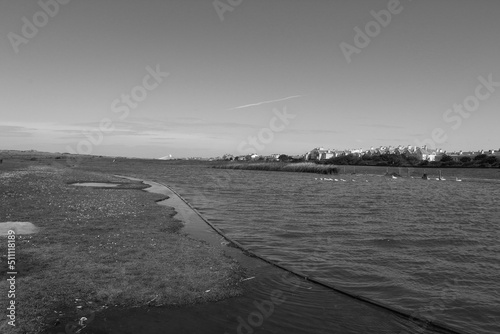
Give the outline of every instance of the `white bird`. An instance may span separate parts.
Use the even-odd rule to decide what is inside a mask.
[[[340,181],[338,179],[334,179],[335,183],[336,182]]]
[[[344,182],[347,180],[341,179],[340,180]]]
[[[355,179],[352,179],[352,182],[355,182]]]
[[[461,182],[462,180],[457,177],[456,176],[456,181]]]

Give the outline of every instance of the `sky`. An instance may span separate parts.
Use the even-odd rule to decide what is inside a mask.
[[[148,158],[171,157],[214,157],[226,154],[302,154],[314,148],[349,149],[404,145],[425,145],[451,151],[457,150],[500,149],[500,22],[500,2],[496,0],[223,0],[150,0],[136,1],[114,0],[70,0],[11,1],[0,0],[0,74],[0,149],[30,150]]]

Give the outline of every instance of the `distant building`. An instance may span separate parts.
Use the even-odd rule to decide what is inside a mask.
[[[417,147],[415,151],[415,154],[418,159],[422,161],[426,160],[429,161],[434,161],[436,160],[437,152],[436,150],[432,150],[427,148],[427,146],[422,146],[424,147]]]
[[[318,147],[305,154],[305,160],[309,161],[312,160],[323,160],[330,159],[330,158],[338,156],[338,152],[334,150],[327,149],[321,148],[323,147]]]

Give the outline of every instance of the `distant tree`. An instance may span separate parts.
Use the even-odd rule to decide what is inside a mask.
[[[416,156],[410,155],[409,156],[405,156],[405,158],[408,164],[412,166],[413,166],[417,165],[420,161],[419,160]]]
[[[278,158],[279,161],[282,162],[286,162],[290,161],[291,157],[289,157],[289,156],[285,154],[281,154]]]
[[[443,162],[442,160],[438,162],[431,162],[431,165],[441,166],[446,167],[446,166],[450,166],[463,165],[461,164],[463,163],[452,160],[447,160]]]
[[[471,157],[465,156],[461,158],[460,157],[460,162],[465,163],[467,163],[471,161],[472,160]]]
[[[361,158],[356,155],[352,154],[350,154],[346,156],[348,160],[348,164],[353,165],[354,165],[358,164],[361,160]]]
[[[486,163],[492,165],[498,162],[497,158],[494,156],[489,156],[486,158],[482,160]]]
[[[450,155],[443,154],[443,155],[440,161],[443,163],[447,162],[451,162],[454,161],[453,157],[449,156]]]
[[[328,159],[326,162],[329,163],[337,164],[342,165],[354,165],[358,164],[361,160],[362,159],[352,154],[347,154],[349,155],[344,155]]]
[[[485,154],[481,154],[474,157],[475,162],[476,161],[481,161],[488,157],[489,156]]]
[[[303,162],[305,161],[305,157],[303,156],[296,158],[291,157],[290,159],[292,159],[289,161],[294,162]]]
[[[401,166],[405,161],[405,159],[399,154],[384,154],[386,162],[387,160],[388,165],[395,166]]]

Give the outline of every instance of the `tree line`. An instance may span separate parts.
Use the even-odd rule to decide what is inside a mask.
[[[481,154],[474,157],[465,156],[456,161],[451,156],[444,154],[439,161],[434,161],[420,160],[416,157],[412,155],[400,154],[393,153],[393,154],[389,153],[385,154],[364,155],[360,157],[352,154],[345,155],[323,160],[317,163],[344,165],[379,166],[410,167],[426,166],[431,167],[465,167],[500,168],[500,161],[497,157],[485,154]]]

